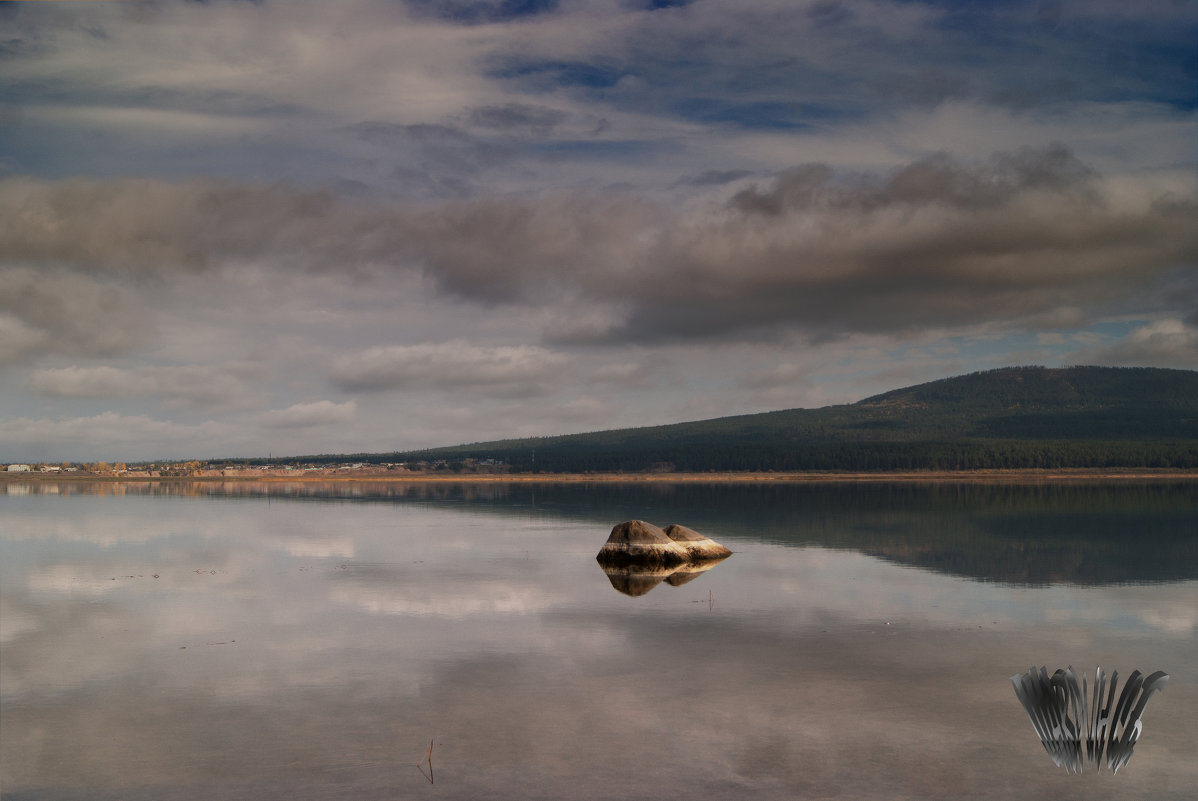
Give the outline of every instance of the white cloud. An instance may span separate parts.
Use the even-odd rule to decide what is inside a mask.
[[[81,125],[144,134],[148,131],[157,131],[175,137],[189,137],[197,140],[214,135],[241,135],[263,129],[263,122],[247,118],[223,117],[204,113],[141,108],[99,108],[87,106],[42,106],[28,112],[32,121],[44,121],[59,125]]]
[[[790,386],[796,384],[806,383],[811,368],[804,365],[789,363],[776,364],[764,370],[758,370],[745,377],[746,386],[756,389],[766,389]]]
[[[211,421],[197,424],[187,424],[153,419],[145,415],[123,415],[116,412],[106,411],[93,416],[80,417],[36,418],[25,417],[0,419],[0,441],[16,445],[77,443],[116,449],[124,453],[156,443],[173,444],[180,442],[202,442],[227,431],[225,425]]]
[[[663,377],[656,373],[654,367],[645,362],[633,361],[621,361],[601,364],[587,373],[587,380],[592,383],[599,384],[611,384],[615,386],[627,388],[637,387],[642,388],[650,388]]]
[[[1147,366],[1172,367],[1194,369],[1198,368],[1198,328],[1175,318],[1166,318],[1151,322],[1133,330],[1125,337],[1105,347],[1094,347],[1075,352],[1067,358],[1070,363],[1124,366]]]
[[[201,365],[183,366],[146,366],[130,368],[118,368],[110,366],[81,367],[73,365],[65,368],[45,368],[34,371],[30,379],[30,386],[39,393],[54,397],[108,399],[150,397],[163,399],[169,407],[191,406],[220,407],[241,406],[264,402],[264,393],[253,388],[248,379],[248,367],[231,368]]]
[[[537,346],[479,346],[460,339],[446,342],[373,347],[342,359],[331,368],[331,380],[339,387],[348,391],[365,391],[401,388],[443,390],[470,388],[510,395],[536,395],[551,391],[554,379],[569,363],[568,357]]]
[[[612,411],[611,405],[599,398],[591,396],[581,396],[563,403],[554,405],[546,411],[545,417],[560,424],[587,430],[592,430],[598,427],[602,427],[603,421],[611,419]],[[570,431],[577,430],[571,427]]]
[[[341,403],[325,400],[315,402],[298,403],[284,409],[272,410],[262,416],[263,425],[273,428],[307,428],[346,424],[354,421],[357,411],[357,403],[352,400]]]

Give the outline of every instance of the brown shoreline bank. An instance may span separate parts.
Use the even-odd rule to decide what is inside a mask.
[[[1198,480],[1198,470],[1129,469],[993,470],[958,471],[735,473],[656,473],[634,474],[619,473],[453,474],[396,474],[392,472],[360,472],[331,475],[264,476],[251,474],[214,476],[126,476],[122,475],[41,473],[33,472],[12,473],[0,472],[0,482],[41,482],[206,483],[229,482],[284,483],[350,483],[359,482],[409,484],[432,483],[790,483],[903,482],[976,483],[1005,483]]]

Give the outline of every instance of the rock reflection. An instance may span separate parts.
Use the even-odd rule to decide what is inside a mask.
[[[646,594],[674,572],[672,569],[647,569],[603,567],[603,571],[615,589],[624,594],[634,597],[638,597]]]
[[[687,565],[678,569],[665,579],[667,583],[674,586],[681,586],[697,578],[701,575],[713,569],[725,557],[719,557],[714,560],[696,564]]]
[[[603,571],[615,589],[623,594],[635,597],[643,596],[659,584],[664,583],[677,587],[692,581],[722,563],[721,559],[695,564],[686,564],[671,568],[648,568],[633,566],[618,567],[614,566],[602,566]]]
[[[629,565],[620,566],[610,565],[600,565],[612,586],[625,595],[638,596],[644,595],[663,581],[673,587],[680,587],[684,584],[693,581],[725,560],[726,556],[705,562],[680,565],[675,568],[645,568],[645,566]]]

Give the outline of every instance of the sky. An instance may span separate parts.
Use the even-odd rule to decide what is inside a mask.
[[[664,423],[853,401],[897,387],[1002,366],[1086,364],[1198,368],[1198,3],[1192,0],[977,2],[746,0],[351,0],[337,2],[0,3],[0,462],[116,461],[386,451]]]

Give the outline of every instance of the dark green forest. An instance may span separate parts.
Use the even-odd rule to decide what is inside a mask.
[[[308,460],[350,459],[367,462],[444,463],[441,469],[465,469],[481,460],[500,464],[511,472],[566,472],[853,471],[1110,468],[1198,468],[1198,371],[1151,368],[1074,367],[1070,368],[1017,367],[980,372],[899,389],[846,405],[778,411],[661,426],[477,443],[425,450],[296,458]]]

